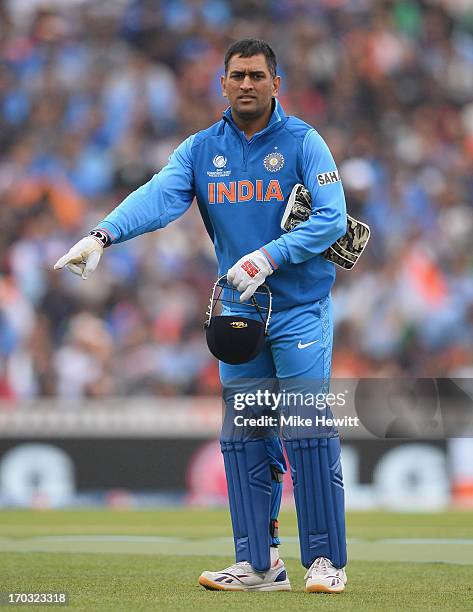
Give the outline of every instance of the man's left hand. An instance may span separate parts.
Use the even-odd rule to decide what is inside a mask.
[[[258,287],[265,282],[267,276],[273,274],[273,268],[261,250],[256,250],[237,261],[227,272],[227,281],[235,287],[241,293],[240,302],[244,302],[252,297]]]

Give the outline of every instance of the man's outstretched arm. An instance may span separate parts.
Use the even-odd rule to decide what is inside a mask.
[[[84,237],[56,262],[54,269],[66,268],[85,279],[95,270],[106,246],[128,240],[136,236],[162,228],[182,215],[191,205],[194,195],[194,181],[191,152],[194,136],[189,136],[172,154],[167,165],[149,181],[133,192],[92,230],[89,236]]]

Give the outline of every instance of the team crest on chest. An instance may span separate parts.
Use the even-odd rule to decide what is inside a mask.
[[[284,165],[285,161],[284,157],[281,153],[277,152],[273,152],[267,155],[266,155],[263,161],[265,169],[271,172],[276,172],[282,169]]]

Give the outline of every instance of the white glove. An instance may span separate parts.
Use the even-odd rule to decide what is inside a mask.
[[[100,241],[92,236],[86,236],[78,242],[63,256],[55,263],[54,268],[56,270],[65,267],[74,274],[80,275],[83,279],[87,279],[88,275],[94,272],[98,264],[103,252],[103,247]]]
[[[244,302],[252,297],[258,287],[265,282],[266,277],[273,273],[273,269],[268,260],[260,250],[256,250],[237,261],[227,272],[227,281],[235,287],[241,293],[240,302]]]

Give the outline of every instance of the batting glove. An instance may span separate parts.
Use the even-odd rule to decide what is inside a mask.
[[[252,297],[258,287],[265,282],[267,276],[273,274],[273,269],[265,256],[261,250],[256,250],[237,261],[227,272],[227,281],[235,287],[241,293],[240,302],[244,302]]]
[[[93,235],[90,235],[83,238],[78,242],[63,256],[55,263],[54,268],[56,270],[66,267],[71,272],[80,276],[84,279],[87,279],[89,275],[95,271],[102,255],[104,247],[103,242],[100,238]]]

